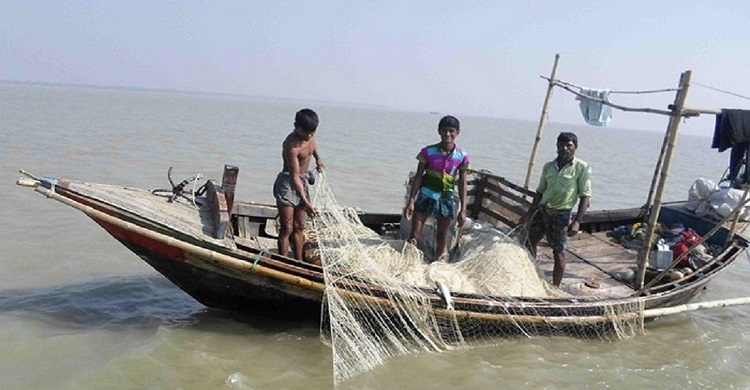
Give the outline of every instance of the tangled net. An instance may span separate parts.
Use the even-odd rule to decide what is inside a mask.
[[[398,232],[382,236],[363,225],[354,209],[342,207],[337,202],[324,174],[319,174],[313,203],[319,213],[308,235],[317,242],[317,250],[322,262],[326,286],[321,322],[321,338],[332,347],[335,384],[383,364],[390,358],[411,353],[430,351],[434,352],[496,343],[499,337],[520,334],[530,337],[539,335],[566,334],[578,328],[561,325],[555,332],[555,327],[515,323],[508,311],[509,322],[495,323],[491,321],[465,321],[465,315],[453,309],[452,298],[454,293],[468,294],[500,307],[515,299],[531,298],[539,300],[572,298],[543,279],[526,249],[508,236],[493,227],[476,224],[464,228],[456,244],[459,248],[452,256],[452,262],[426,262],[423,252],[413,245],[404,241]],[[628,337],[642,330],[642,302],[605,306],[604,315],[612,320],[608,331],[595,330],[594,335],[608,339],[613,334],[618,337]],[[428,243],[433,230],[426,226],[421,245],[426,234]],[[571,310],[566,316],[574,319],[579,314]],[[442,302],[435,304],[435,292],[442,297]]]

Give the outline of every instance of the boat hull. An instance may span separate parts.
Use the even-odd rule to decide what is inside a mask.
[[[322,295],[302,288],[296,289],[278,281],[248,272],[237,272],[221,266],[206,267],[213,262],[210,258],[186,252],[177,247],[168,245],[161,241],[132,232],[107,222],[94,219],[97,223],[122,244],[178,287],[203,305],[213,308],[252,313],[263,312],[294,315],[303,313],[319,315]]]
[[[322,267],[275,254],[247,244],[273,238],[268,231],[275,216],[275,208],[250,203],[236,207],[232,230],[241,234],[232,239],[211,237],[210,219],[201,214],[191,205],[166,204],[148,191],[135,192],[129,188],[98,187],[89,183],[75,187],[68,183],[35,186],[38,191],[84,212],[115,238],[177,286],[199,302],[209,307],[251,313],[297,316],[303,313],[319,315],[327,288]],[[569,332],[573,334],[600,334],[613,330],[612,308],[625,308],[625,315],[640,315],[631,308],[656,309],[685,304],[697,295],[713,277],[733,262],[747,247],[747,241],[737,236],[712,260],[689,276],[637,292],[613,275],[601,274],[619,284],[620,295],[573,296],[547,299],[474,295],[457,293],[453,294],[454,309],[448,310],[442,298],[432,289],[423,289],[435,316],[466,326],[494,327],[505,334],[520,333],[556,334]],[[496,226],[505,223],[507,227],[515,220],[525,198],[520,195],[502,194],[508,187],[524,191],[492,175],[482,174],[485,201],[474,190],[475,206],[472,210],[475,220],[486,221]],[[622,248],[603,243],[605,236],[597,236],[619,225],[639,221],[639,210],[588,212],[581,226],[588,241],[571,242],[573,256],[581,259],[581,266],[592,261],[586,253],[616,250],[622,255],[633,256]],[[400,310],[388,299],[389,293],[375,282],[346,277],[336,286],[339,292],[376,304],[390,316]],[[361,218],[365,225],[382,235],[398,229],[399,215],[363,214]],[[693,224],[692,217],[675,212],[682,222]],[[87,195],[73,188],[83,187],[97,196]],[[104,195],[116,197],[112,202],[101,199]],[[610,263],[618,258],[610,256],[604,259]]]

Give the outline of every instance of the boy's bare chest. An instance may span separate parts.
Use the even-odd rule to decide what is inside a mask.
[[[313,154],[314,148],[313,144],[308,143],[304,145],[300,145],[300,146],[297,150],[297,157],[301,159],[305,159],[309,158]]]

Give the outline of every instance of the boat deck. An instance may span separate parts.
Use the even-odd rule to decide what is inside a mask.
[[[110,185],[89,183],[77,181],[62,181],[61,185],[79,194],[99,201],[123,211],[129,213],[134,217],[149,221],[175,232],[180,232],[193,238],[197,241],[202,241],[228,248],[235,248],[233,240],[229,238],[223,238],[217,239],[212,236],[213,228],[210,211],[204,199],[199,199],[204,205],[197,205],[183,197],[179,197],[172,202],[168,202],[166,196],[156,196],[148,190]]]
[[[575,237],[569,238],[567,252],[567,264],[562,283],[563,290],[578,295],[589,295],[620,296],[632,293],[633,289],[623,282],[633,276],[636,269],[638,255],[636,251],[624,247],[605,232],[592,233],[581,232]],[[698,216],[694,213],[685,208],[683,204],[672,204],[664,208],[664,212],[675,212],[693,221],[687,226],[699,227],[698,220],[704,223],[703,229],[707,230],[717,222],[708,218]],[[539,266],[546,277],[551,281],[554,262],[551,249],[543,239],[539,247],[540,256]],[[747,240],[750,239],[750,223],[738,221],[735,230],[735,234]],[[722,225],[723,229],[715,239],[709,239],[710,243],[724,242],[724,238],[731,229],[732,221],[728,221]],[[597,284],[597,288],[588,287]],[[589,283],[593,281],[598,283]]]
[[[561,288],[566,292],[576,295],[583,295],[621,297],[634,293],[633,289],[624,284],[623,280],[627,278],[627,274],[633,272],[637,259],[637,253],[624,247],[607,236],[605,232],[593,233],[580,232],[577,236],[569,238],[567,252],[567,262]],[[540,260],[538,265],[542,271],[547,280],[551,280],[554,262],[551,249],[543,239],[539,247]]]

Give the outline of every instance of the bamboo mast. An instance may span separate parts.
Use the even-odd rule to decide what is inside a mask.
[[[551,98],[555,83],[557,69],[560,57],[559,52],[555,57],[553,68],[548,83],[548,88],[542,109],[534,143],[531,154],[526,176],[523,187],[528,188],[531,174],[533,169],[534,163],[545,124],[548,113],[548,106]]]
[[[658,160],[656,165],[654,174],[648,196],[644,208],[645,212],[649,212],[653,198],[657,177],[660,171],[665,151],[668,141],[669,132],[666,132]],[[683,106],[682,110],[683,112],[683,116],[697,116],[702,113],[709,114],[714,114],[716,115],[721,114],[721,110],[700,108],[688,108]],[[674,105],[670,105],[670,110]]]
[[[652,201],[658,178],[661,171],[663,161],[666,149],[668,144],[669,138],[669,131],[665,131],[663,142],[660,152],[655,168],[651,184],[646,202],[644,205],[644,209],[645,213],[649,213],[651,206]]]
[[[651,249],[651,242],[654,236],[657,221],[660,213],[662,202],[662,197],[669,171],[672,157],[676,143],[676,138],[680,122],[682,118],[684,104],[690,84],[691,76],[691,71],[689,70],[682,73],[680,80],[668,126],[668,143],[665,152],[664,159],[655,196],[648,223],[648,231],[644,241],[643,248],[639,254],[638,263],[638,272],[636,280],[638,289],[643,288],[645,277],[645,273]]]

